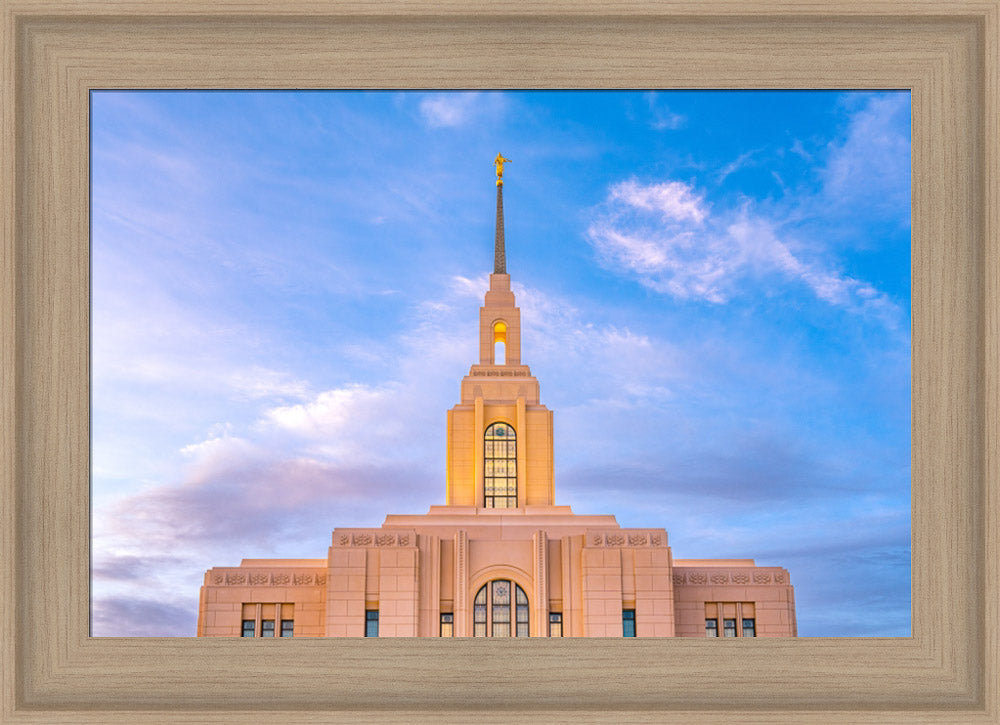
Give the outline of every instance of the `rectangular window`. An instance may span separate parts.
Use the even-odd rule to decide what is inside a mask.
[[[718,620],[714,618],[705,620],[706,632],[706,637],[714,638],[718,638],[719,634],[718,629]]]
[[[724,619],[723,622],[724,631],[723,635],[727,638],[730,637],[737,637],[736,628],[736,619]]]
[[[255,620],[251,619],[243,619],[242,622],[242,637],[255,637]]]
[[[623,610],[623,637],[636,637],[636,632],[635,609],[629,609],[627,610]]]
[[[744,618],[742,621],[743,637],[755,637],[755,618]]]
[[[281,619],[281,628],[280,637],[293,637],[294,620],[288,619]]]
[[[365,637],[378,637],[378,610],[366,610],[365,615]]]
[[[453,613],[441,613],[440,618],[440,637],[454,637],[454,617]]]
[[[562,613],[552,612],[549,615],[549,637],[562,637]]]
[[[275,622],[272,618],[268,620],[262,620],[261,623],[262,626],[261,637],[275,637]]]

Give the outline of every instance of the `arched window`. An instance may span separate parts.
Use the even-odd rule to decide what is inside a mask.
[[[507,326],[504,321],[497,321],[493,327],[494,359],[494,364],[499,365],[506,364]]]
[[[513,427],[503,422],[492,423],[486,430],[484,445],[484,474],[485,494],[484,507],[489,508],[517,508],[517,469],[516,434]]]
[[[473,634],[477,637],[525,637],[529,636],[529,612],[528,599],[522,588],[509,580],[494,580],[482,586],[474,599],[474,623]],[[512,621],[515,626],[512,631]]]

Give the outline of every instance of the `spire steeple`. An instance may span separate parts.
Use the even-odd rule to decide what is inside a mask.
[[[497,177],[496,183],[497,191],[497,210],[495,240],[494,274],[506,274],[505,246],[503,200],[503,164],[512,160],[503,157],[499,152],[494,161]]]
[[[497,186],[497,212],[496,221],[495,244],[494,274],[506,274],[505,245],[502,185],[502,181],[498,179]]]

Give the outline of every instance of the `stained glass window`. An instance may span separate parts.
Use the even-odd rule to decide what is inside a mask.
[[[529,620],[528,601],[526,595],[520,587],[516,587],[516,636],[521,637],[525,637],[529,636]]]
[[[485,508],[517,508],[517,473],[516,434],[513,427],[506,423],[497,422],[490,425],[486,430],[485,437],[484,456]]]
[[[474,600],[473,609],[473,635],[479,637],[491,636],[496,637],[529,637],[529,604],[527,596],[521,587],[508,580],[494,580],[480,588]],[[512,604],[514,617],[512,621]]]
[[[487,587],[484,585],[477,594],[474,601],[474,630],[473,635],[477,637],[483,637],[487,636]]]

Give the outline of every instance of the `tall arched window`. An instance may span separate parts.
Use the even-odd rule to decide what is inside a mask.
[[[489,508],[517,508],[517,479],[516,434],[514,428],[507,423],[497,422],[492,424],[486,429],[484,445],[484,473],[485,495],[484,507]]]
[[[507,325],[503,320],[496,322],[493,327],[494,364],[499,365],[506,364]]]
[[[473,634],[477,637],[508,637],[512,636],[523,637],[529,636],[529,612],[528,599],[522,588],[509,580],[494,580],[482,586],[474,599],[474,623]],[[512,621],[515,626],[512,631]]]

